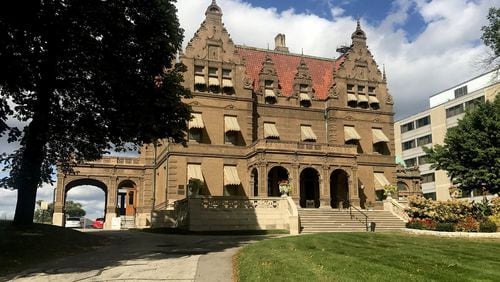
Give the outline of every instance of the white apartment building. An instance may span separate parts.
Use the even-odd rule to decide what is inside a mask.
[[[426,110],[395,122],[394,127],[395,135],[396,155],[400,156],[404,161],[407,167],[418,166],[421,174],[422,182],[422,191],[425,197],[440,200],[446,200],[450,198],[449,189],[451,182],[447,175],[446,171],[431,169],[427,162],[426,155],[422,147],[431,147],[436,144],[443,144],[445,135],[448,129],[457,125],[459,119],[463,117],[465,111],[486,100],[493,100],[496,95],[500,92],[500,69],[488,72],[433,95],[429,98],[430,108]]]

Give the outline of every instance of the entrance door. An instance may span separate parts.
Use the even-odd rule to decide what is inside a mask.
[[[330,180],[331,206],[333,208],[345,208],[349,207],[349,193],[348,180],[348,176],[346,172],[340,169],[334,171],[331,175]]]
[[[319,190],[319,177],[318,173],[315,169],[311,168],[306,168],[301,172],[300,177],[300,206],[303,208],[318,208],[320,205],[319,197],[320,199]]]
[[[119,190],[118,195],[117,204],[118,202],[117,209],[117,213],[121,216],[133,216],[135,215],[136,203],[136,189],[132,188],[123,188]]]

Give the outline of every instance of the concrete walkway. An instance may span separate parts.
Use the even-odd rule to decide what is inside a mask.
[[[90,252],[54,260],[39,265],[14,276],[0,278],[0,280],[19,281],[161,281],[232,281],[232,256],[244,245],[275,236],[206,236],[153,234],[136,231],[103,231],[95,233],[100,236],[105,236],[109,238],[110,244]]]

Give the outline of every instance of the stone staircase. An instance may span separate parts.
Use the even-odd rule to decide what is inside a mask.
[[[298,209],[301,226],[301,233],[337,232],[366,232],[367,230],[363,216],[358,212],[353,210],[354,217],[352,220],[348,209],[341,210],[329,209]],[[363,211],[368,217],[368,225],[371,222],[375,222],[375,232],[394,231],[405,228],[405,222],[388,211]]]

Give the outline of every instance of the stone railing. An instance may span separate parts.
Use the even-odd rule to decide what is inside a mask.
[[[305,151],[317,151],[330,153],[349,154],[357,154],[357,150],[355,146],[345,145],[337,145],[318,143],[312,143],[296,142],[288,141],[266,140],[260,140],[256,142],[251,147],[251,151],[264,150],[282,150]]]
[[[386,210],[390,211],[395,215],[406,222],[408,222],[410,219],[408,215],[405,210],[407,208],[394,199],[391,198],[384,201],[384,210]]]
[[[185,228],[189,226],[189,202],[187,198],[186,199],[180,200],[175,202],[174,206],[175,214],[175,227],[180,228]]]
[[[95,161],[88,162],[88,164],[100,164],[119,165],[139,165],[141,164],[140,159],[139,157],[118,157],[104,156],[103,158]]]
[[[292,199],[288,197],[277,198],[279,197],[254,198],[215,196],[203,196],[201,197],[194,197],[175,202],[176,227],[196,231],[212,231],[235,230],[256,230],[289,229],[291,234],[298,234],[300,225],[297,209]]]

